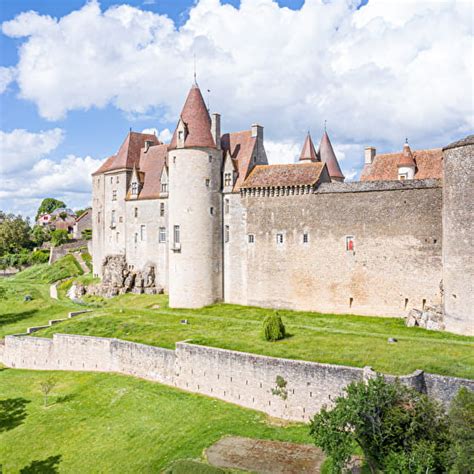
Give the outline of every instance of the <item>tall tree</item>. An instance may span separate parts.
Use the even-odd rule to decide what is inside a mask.
[[[66,204],[63,202],[54,198],[45,198],[41,203],[38,209],[35,220],[36,220],[36,222],[41,214],[50,213],[59,208],[66,207]]]
[[[30,234],[30,226],[27,219],[23,219],[21,215],[7,214],[0,211],[0,255],[3,255],[7,253],[19,253],[21,249],[31,247]]]

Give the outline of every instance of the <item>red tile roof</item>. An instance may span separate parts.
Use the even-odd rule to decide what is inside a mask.
[[[189,92],[180,116],[186,127],[187,132],[184,144],[185,147],[206,147],[215,148],[215,143],[211,131],[211,122],[208,111],[198,85],[193,85]],[[177,144],[177,128],[173,135],[170,145],[170,149],[176,148]]]
[[[156,145],[160,143],[157,137],[152,134],[145,134],[137,132],[129,132],[127,136],[116,154],[108,158],[102,166],[92,174],[94,175],[118,169],[132,169],[134,165],[138,162],[140,155],[140,150],[145,146],[145,142],[149,141]]]
[[[398,180],[398,165],[404,156],[402,152],[377,154],[374,158],[372,163],[365,165],[361,175],[361,181],[394,180]],[[427,179],[431,178],[438,179],[442,179],[443,163],[443,156],[441,147],[436,149],[420,150],[411,151],[416,166],[415,171],[415,179]]]
[[[412,152],[408,144],[409,143],[405,143],[402,154],[401,155],[399,161],[397,165],[399,167],[415,167],[415,163]]]
[[[139,171],[143,176],[142,181],[143,185],[138,197],[140,199],[156,199],[160,197],[161,181],[161,176],[163,168],[165,165],[168,147],[165,143],[160,145],[150,147],[147,152],[142,148],[139,161]]]
[[[229,152],[235,169],[238,173],[236,182],[234,186],[234,190],[238,190],[248,175],[251,166],[257,137],[252,137],[251,130],[224,134],[221,138],[221,146],[225,156],[227,152]]]
[[[309,132],[308,132],[301,152],[299,160],[301,161],[305,161],[306,160],[315,162],[320,160],[315,149],[314,145]]]
[[[326,163],[329,174],[331,178],[337,178],[344,179],[344,176],[341,170],[330,140],[326,131],[325,131],[322,137],[320,144],[318,153],[322,162]]]
[[[278,165],[258,165],[252,171],[241,187],[244,188],[258,188],[277,187],[313,185],[317,183],[326,165],[321,162],[309,162],[307,163],[284,164]]]

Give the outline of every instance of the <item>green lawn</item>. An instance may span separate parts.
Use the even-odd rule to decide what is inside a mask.
[[[260,333],[263,318],[271,311],[266,309],[219,304],[197,310],[176,310],[167,308],[167,297],[163,295],[155,296],[126,294],[110,300],[90,298],[89,303],[92,312],[39,332],[35,335],[50,337],[57,332],[112,337],[170,348],[178,341],[190,339],[195,343],[273,356],[348,365],[362,367],[369,364],[375,369],[386,373],[407,374],[416,369],[422,369],[429,372],[470,378],[474,378],[474,338],[414,328],[406,328],[401,319],[327,315],[315,313],[280,311],[291,338],[273,343],[263,341]],[[27,326],[44,324],[50,319],[64,317],[67,311],[81,307],[64,299],[57,302],[50,300],[47,295],[47,286],[25,282],[20,278],[0,282],[9,288],[9,298],[0,302],[0,335],[23,331]],[[32,302],[23,302],[24,293],[32,294],[34,298]],[[387,343],[387,337],[396,337],[399,343],[393,344]],[[189,319],[190,325],[180,324],[180,319]]]
[[[85,472],[109,473],[158,472],[177,459],[199,459],[204,449],[225,435],[235,435],[295,442],[311,443],[307,427],[298,423],[286,427],[270,425],[263,414],[201,396],[190,394],[158,384],[120,375],[64,372],[37,372],[22,370],[0,369],[0,461],[4,474],[23,472],[58,472],[45,467],[52,466],[60,472],[76,473]],[[40,383],[52,376],[58,383],[53,390],[47,407],[43,406]]]

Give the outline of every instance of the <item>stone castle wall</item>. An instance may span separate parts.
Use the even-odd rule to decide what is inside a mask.
[[[374,376],[374,371],[366,369],[275,358],[178,342],[175,351],[121,340],[86,336],[55,334],[52,339],[20,336],[7,336],[0,348],[0,359],[7,367],[41,370],[60,370],[114,372],[131,375],[183,389],[187,391],[206,395],[264,412],[275,417],[298,421],[307,421],[325,404],[329,404],[349,383]],[[402,382],[415,387],[446,404],[453,398],[459,388],[464,386],[474,391],[474,380],[462,379],[429,374],[419,371],[401,378]],[[286,382],[287,399],[271,392],[276,388],[276,376],[282,377]]]
[[[412,307],[421,308],[425,305],[441,304],[442,258],[442,191],[439,180],[427,180],[414,182],[342,183],[322,184],[314,194],[270,196],[260,197],[257,192],[231,199],[232,209],[224,219],[230,226],[230,242],[224,245],[226,302],[333,313],[347,313],[386,316],[405,316]],[[354,237],[354,250],[346,250],[346,238],[350,236]],[[283,243],[277,243],[277,234],[283,234]],[[254,244],[248,241],[248,234],[254,235]],[[302,239],[307,233],[307,243]]]

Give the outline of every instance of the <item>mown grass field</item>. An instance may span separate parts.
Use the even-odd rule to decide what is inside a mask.
[[[52,472],[83,473],[157,473],[174,461],[180,459],[200,459],[204,450],[226,434],[296,442],[311,443],[306,425],[275,426],[268,423],[265,415],[205,397],[186,393],[154,383],[120,375],[64,372],[37,372],[21,370],[0,369],[0,464],[4,474]],[[57,382],[48,399],[48,405],[44,407],[40,384],[50,376]]]
[[[73,319],[37,333],[37,336],[50,337],[57,332],[112,337],[174,349],[175,342],[188,339],[194,343],[272,356],[362,367],[368,365],[381,372],[402,375],[420,369],[434,373],[474,379],[474,338],[405,327],[403,320],[349,315],[329,315],[306,312],[280,311],[290,337],[274,343],[265,342],[261,336],[262,320],[272,311],[267,309],[219,304],[196,310],[178,310],[167,307],[167,297],[163,295],[153,296],[128,294],[111,299],[87,298],[87,304],[93,312]],[[51,273],[64,274],[62,270],[38,266],[21,273],[15,277],[0,281],[0,285],[8,288],[7,297],[0,301],[0,336],[24,330],[28,326],[45,324],[49,319],[63,316],[78,305],[63,299],[58,302],[48,299],[48,286],[40,282],[51,279]],[[34,295],[33,302],[24,302],[22,296],[27,293]],[[393,345],[387,342],[388,337],[394,337],[399,341]],[[188,319],[189,325],[180,324],[180,319]],[[88,275],[79,278],[86,279]]]

